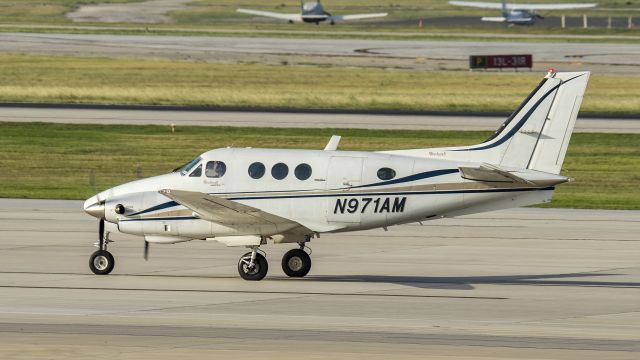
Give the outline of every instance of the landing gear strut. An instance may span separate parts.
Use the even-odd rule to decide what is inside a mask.
[[[290,277],[303,277],[307,275],[311,268],[311,259],[308,253],[304,250],[305,246],[304,243],[300,243],[300,249],[293,249],[289,251],[283,256],[281,265],[284,272]]]
[[[263,279],[266,275],[268,271],[268,263],[266,259],[262,254],[258,253],[258,246],[252,247],[252,251],[245,254],[241,257],[238,263],[238,271],[241,277],[246,280],[253,281],[258,281]]]
[[[100,249],[94,252],[90,257],[89,262],[89,266],[92,272],[97,275],[107,275],[113,270],[115,263],[114,257],[111,253],[107,251],[107,246],[110,241],[108,237],[108,233],[109,232],[105,233],[104,224],[104,220],[100,220],[99,227],[99,242],[95,245]]]

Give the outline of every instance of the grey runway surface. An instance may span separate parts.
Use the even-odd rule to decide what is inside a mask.
[[[146,359],[168,358],[191,359],[248,356],[260,358],[434,359],[469,358],[637,359],[640,354],[640,263],[640,212],[557,209],[519,209],[389,228],[348,234],[324,235],[312,242],[314,267],[307,279],[286,279],[279,266],[280,257],[290,246],[265,246],[271,269],[266,279],[258,283],[239,280],[235,265],[243,250],[200,241],[173,245],[152,246],[148,263],[142,260],[142,240],[119,234],[109,248],[117,258],[114,273],[108,276],[90,275],[87,264],[96,236],[97,223],[81,211],[81,201],[22,200],[0,199],[0,358],[47,359],[91,358]]]
[[[170,36],[63,34],[25,33],[0,33],[0,52],[9,52],[98,56],[117,56],[182,59],[213,61],[240,61],[279,62],[286,60],[290,63],[306,62],[311,57],[316,62],[336,65],[433,68],[444,69],[468,69],[468,55],[499,54],[533,54],[535,71],[543,71],[552,66],[562,71],[585,70],[613,73],[636,74],[640,65],[640,44],[586,43],[548,42],[448,41],[365,40],[353,39],[301,39],[234,37]]]
[[[435,115],[390,115],[299,113],[206,111],[135,110],[40,108],[16,107],[0,107],[0,122],[38,122],[84,124],[174,125],[267,127],[316,128],[346,128],[432,130],[496,130],[506,117],[453,116]],[[640,119],[580,118],[576,124],[575,132],[636,133],[640,133]]]

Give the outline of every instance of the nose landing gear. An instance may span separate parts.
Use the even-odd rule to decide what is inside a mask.
[[[251,281],[258,281],[263,279],[266,275],[268,271],[268,263],[266,259],[262,254],[258,253],[258,246],[252,248],[252,251],[245,254],[241,257],[238,263],[238,270],[239,274],[243,279]]]
[[[104,220],[100,220],[99,225],[99,242],[95,245],[100,249],[94,252],[90,257],[89,262],[89,266],[92,272],[97,275],[107,275],[113,270],[115,263],[114,257],[111,253],[107,251],[107,244],[112,241],[109,239],[108,232],[105,232],[104,224]]]

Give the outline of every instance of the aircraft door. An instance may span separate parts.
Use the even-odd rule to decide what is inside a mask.
[[[352,223],[360,223],[361,219],[360,204],[360,199],[354,196],[350,196],[349,192],[353,188],[361,185],[362,181],[363,158],[346,156],[333,156],[330,159],[327,169],[327,189],[331,193],[340,188],[340,196],[331,196],[327,197],[327,222]]]

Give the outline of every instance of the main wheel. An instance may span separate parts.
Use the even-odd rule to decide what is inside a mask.
[[[292,249],[285,254],[282,259],[282,268],[286,275],[293,277],[303,277],[307,275],[311,268],[311,258],[304,250],[300,249]]]
[[[115,262],[114,258],[111,253],[105,250],[99,250],[90,255],[89,266],[93,273],[99,275],[106,275],[110,273],[114,268]]]
[[[241,257],[238,264],[238,271],[241,277],[246,280],[254,281],[258,281],[263,279],[266,275],[268,271],[268,263],[265,257],[257,252],[253,267],[251,269],[249,266],[251,258],[251,252],[248,252]]]

